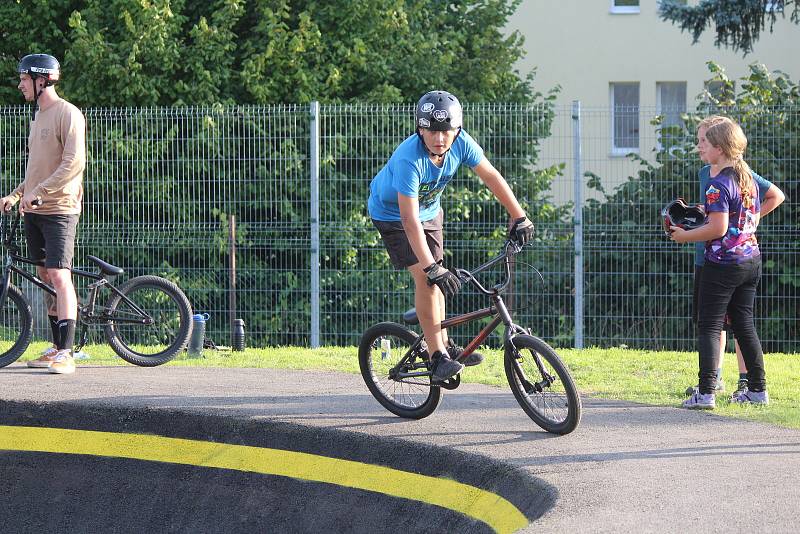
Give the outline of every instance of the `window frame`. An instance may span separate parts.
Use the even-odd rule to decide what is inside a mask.
[[[684,98],[680,113],[686,113],[688,110],[688,85],[687,81],[658,81],[656,84],[656,114],[662,116],[666,116],[664,109],[664,103],[662,97],[662,90],[667,85],[683,84]],[[660,137],[657,140],[657,146],[660,150],[662,146]],[[686,126],[681,119],[680,126],[685,128]]]
[[[626,82],[620,81],[609,82],[609,97],[611,109],[610,132],[611,147],[610,148],[610,156],[615,157],[622,157],[632,153],[639,154],[641,150],[641,83],[637,81],[630,81]],[[617,140],[615,135],[617,107],[615,103],[615,91],[618,85],[635,85],[637,89],[636,120],[636,141],[638,146],[634,147],[629,147],[617,146]]]

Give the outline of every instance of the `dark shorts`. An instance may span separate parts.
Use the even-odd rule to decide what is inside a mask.
[[[379,232],[395,269],[404,269],[418,263],[418,260],[413,252],[401,221],[378,221],[373,219],[373,223]],[[443,258],[443,212],[440,210],[436,217],[429,221],[422,222],[423,229],[429,249],[435,261],[440,262]]]
[[[694,276],[692,308],[692,320],[695,326],[697,326],[699,314],[698,305],[699,282],[703,266],[695,265]],[[730,334],[732,333],[732,326],[728,313],[725,314],[723,326],[724,330]]]
[[[66,215],[43,215],[32,213],[26,213],[24,217],[24,227],[29,257],[39,265],[43,265],[47,268],[64,269],[71,268],[74,255],[74,246],[79,216],[78,214]]]

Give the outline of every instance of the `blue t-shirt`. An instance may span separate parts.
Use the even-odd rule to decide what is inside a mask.
[[[774,184],[752,171],[752,176],[758,188],[759,204],[763,201],[768,189]],[[706,165],[700,169],[698,174],[699,178],[700,192],[701,198],[705,198],[705,193],[708,187],[710,176],[711,165]],[[696,242],[695,266],[702,266],[705,261],[705,242]]]
[[[705,242],[705,260],[720,264],[738,264],[761,254],[755,234],[760,210],[760,200],[757,194],[755,198],[750,199],[749,206],[744,203],[741,194],[736,173],[732,167],[726,167],[716,176],[710,179],[705,194],[705,205],[706,213],[721,212],[728,214],[728,227],[724,236]]]
[[[397,197],[398,193],[418,199],[420,222],[432,220],[440,211],[440,202],[443,189],[452,179],[460,165],[464,163],[474,169],[484,158],[483,150],[463,128],[446,155],[441,168],[436,166],[429,158],[429,154],[420,137],[415,133],[403,141],[395,150],[388,162],[378,173],[371,182],[368,209],[371,218],[380,221],[401,221],[400,213]]]

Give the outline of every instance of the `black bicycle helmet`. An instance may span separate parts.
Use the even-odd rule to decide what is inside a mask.
[[[47,86],[56,84],[60,78],[60,65],[56,58],[47,54],[30,54],[23,57],[20,61],[17,69],[19,74],[27,74],[34,78],[41,77],[45,79]]]
[[[458,99],[449,92],[436,90],[428,92],[420,98],[415,110],[415,124],[417,128],[423,128],[438,131],[456,130],[462,127],[462,107]]]
[[[702,205],[690,206],[681,197],[665,205],[661,212],[665,235],[670,236],[671,232],[670,227],[674,226],[689,230],[703,226],[705,219],[705,210]]]

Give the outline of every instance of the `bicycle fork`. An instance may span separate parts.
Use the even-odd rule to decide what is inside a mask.
[[[539,372],[543,379],[535,383],[530,382],[518,361],[523,357],[514,343],[514,338],[520,334],[524,334],[531,335],[528,330],[518,325],[514,324],[505,304],[499,296],[495,296],[495,305],[506,327],[505,342],[506,350],[513,353],[512,363],[515,375],[528,394],[535,393],[540,393],[555,382],[555,378],[548,373],[542,363],[541,359],[537,353],[532,352],[532,356]]]

